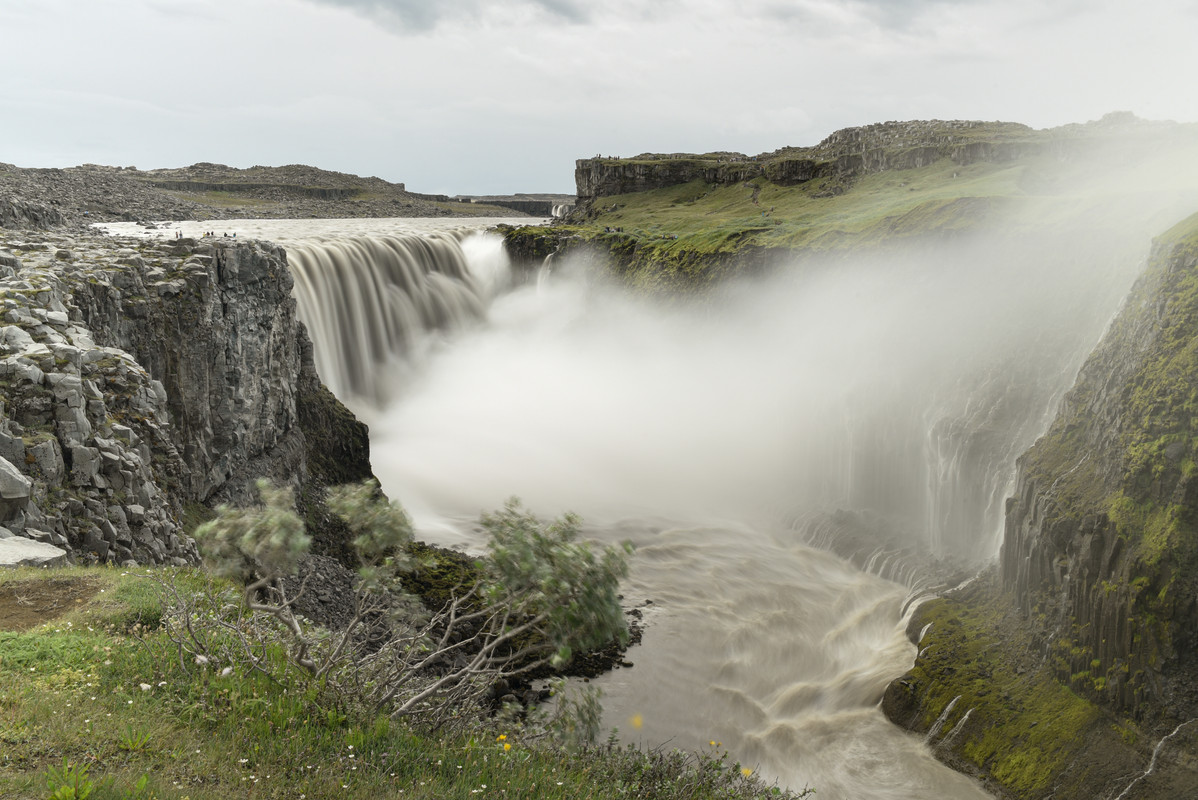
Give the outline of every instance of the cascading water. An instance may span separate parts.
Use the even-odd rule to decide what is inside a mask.
[[[814,785],[822,795],[873,798],[986,797],[974,783],[938,764],[926,743],[891,726],[876,707],[886,685],[908,669],[916,653],[904,630],[921,578],[898,553],[903,547],[976,560],[992,557],[1014,456],[1031,442],[1136,272],[1125,243],[1094,239],[1086,253],[1047,239],[965,241],[926,252],[805,266],[732,287],[708,302],[666,306],[621,291],[585,262],[556,261],[551,276],[507,286],[497,236],[445,236],[420,243],[373,237],[288,243],[299,304],[321,357],[322,375],[371,426],[374,469],[390,495],[405,504],[426,540],[477,548],[476,516],[514,494],[543,516],[576,510],[596,539],[633,541],[638,548],[624,596],[647,616],[644,643],[627,655],[637,665],[600,678],[607,722],[631,742],[699,748],[717,740],[741,762],[790,786]],[[854,535],[854,564],[812,545],[834,547]]]
[[[296,244],[288,247],[288,256],[296,286],[297,313],[312,333],[315,363],[323,380],[336,395],[358,399],[378,408],[389,400],[386,387],[395,383],[396,374],[418,361],[437,334],[455,330],[482,319],[491,293],[506,280],[506,260],[492,238],[489,248],[479,242],[481,234],[455,231],[425,235],[362,236],[315,244]],[[467,251],[473,252],[474,269],[467,268]]]

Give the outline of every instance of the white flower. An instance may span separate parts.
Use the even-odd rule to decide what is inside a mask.
[[[209,663],[209,659],[203,655],[197,655],[195,658],[195,663],[198,665],[205,665]]]
[[[148,691],[152,689],[152,685],[145,683],[140,683],[140,688],[143,692]]]
[[[233,673],[233,668],[231,666],[223,668],[219,676],[223,677],[227,677]]]

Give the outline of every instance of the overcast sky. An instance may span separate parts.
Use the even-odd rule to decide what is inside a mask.
[[[1004,119],[1042,127],[1095,119],[1112,110],[1130,110],[1145,118],[1198,121],[1198,0],[477,0],[0,0],[0,160],[23,166],[68,166],[89,162],[151,169],[211,161],[242,167],[300,163],[406,183],[410,190],[437,193],[573,192],[573,160],[596,154],[730,150],[755,154],[788,145],[811,145],[841,127],[895,119]]]

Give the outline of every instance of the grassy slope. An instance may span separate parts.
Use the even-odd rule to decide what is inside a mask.
[[[360,797],[471,798],[482,796],[545,798],[656,797],[751,797],[776,795],[717,754],[697,762],[677,756],[603,750],[579,755],[526,745],[517,729],[480,730],[473,736],[440,737],[422,734],[386,719],[323,709],[303,687],[288,690],[254,675],[229,674],[179,661],[155,627],[162,614],[155,586],[143,570],[112,569],[18,570],[0,572],[0,597],[33,597],[33,587],[48,582],[88,589],[68,612],[39,627],[20,632],[0,631],[0,797],[20,800],[49,797],[46,777],[65,763],[98,785],[92,800],[133,797],[179,800],[228,800],[232,798],[329,798]],[[198,572],[176,572],[178,585],[196,591],[209,579]],[[141,793],[135,788],[148,775]]]
[[[1042,203],[1024,187],[1028,175],[1037,173],[1044,164],[1036,158],[1015,164],[975,163],[964,167],[944,159],[926,167],[861,175],[846,187],[838,179],[824,178],[793,186],[778,185],[760,176],[747,183],[716,185],[696,181],[646,192],[599,198],[595,215],[584,223],[550,229],[554,235],[569,234],[613,254],[626,281],[650,290],[688,291],[764,265],[773,253],[822,254],[896,246],[926,236],[953,236],[999,220],[1012,229],[1054,212],[1048,198]],[[1029,205],[1040,205],[1035,214],[1026,214]],[[1016,216],[1017,199],[1022,213]]]
[[[623,227],[626,233],[644,237],[678,235],[677,246],[703,250],[718,249],[736,235],[743,243],[764,246],[831,246],[845,237],[880,237],[896,227],[917,230],[914,219],[961,198],[988,198],[1015,195],[1023,166],[1005,167],[993,164],[975,164],[962,168],[944,159],[930,167],[861,176],[846,193],[826,196],[831,180],[822,179],[791,187],[780,186],[759,177],[748,183],[712,187],[700,181],[637,194],[603,198],[597,202],[602,211],[593,224],[599,226]]]

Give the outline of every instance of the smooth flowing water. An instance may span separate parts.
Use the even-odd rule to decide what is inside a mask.
[[[541,516],[578,511],[595,539],[637,544],[625,600],[645,615],[644,641],[626,656],[636,665],[600,678],[607,724],[645,747],[720,748],[767,778],[829,798],[985,798],[979,786],[935,761],[932,745],[889,724],[878,707],[885,686],[909,668],[917,652],[904,633],[918,591],[916,571],[895,582],[880,577],[881,554],[895,549],[982,563],[998,550],[1002,507],[1018,453],[1031,444],[1125,292],[1148,241],[1136,236],[977,238],[918,252],[790,265],[697,303],[657,302],[609,285],[601,262],[563,259],[530,280],[512,281],[497,235],[458,228],[419,232],[419,221],[354,221],[239,224],[235,229],[287,245],[300,312],[309,326],[323,379],[371,426],[373,467],[390,496],[405,504],[426,540],[479,550],[478,515],[516,494]],[[856,531],[851,562],[811,545],[836,546],[847,528]]]

